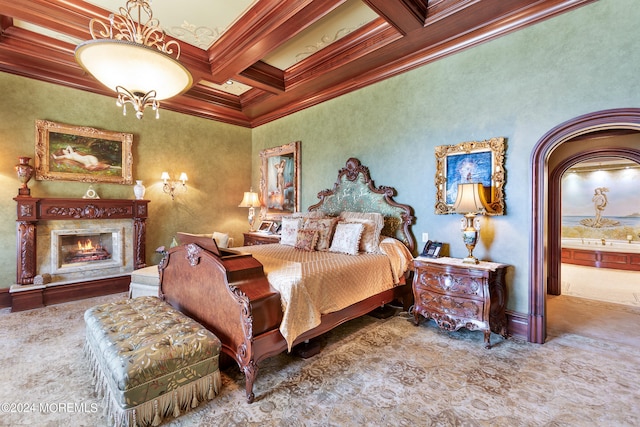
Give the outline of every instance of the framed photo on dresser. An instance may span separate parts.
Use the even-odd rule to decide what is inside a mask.
[[[260,232],[267,233],[272,233],[273,231],[274,222],[272,221],[262,221],[258,228],[259,233]]]

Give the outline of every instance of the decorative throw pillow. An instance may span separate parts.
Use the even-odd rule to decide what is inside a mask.
[[[384,225],[384,217],[379,213],[344,212],[340,214],[341,221],[362,223],[364,226],[364,230],[360,242],[360,250],[364,252],[373,253],[379,252],[379,247],[380,235]]]
[[[281,235],[280,243],[285,245],[294,246],[296,245],[297,237],[297,233],[301,226],[302,222],[302,218],[284,217],[282,218]]]
[[[336,223],[338,222],[338,218],[324,218],[322,219],[307,219],[303,225],[303,230],[316,230],[318,233],[318,237],[315,249],[319,251],[328,251],[330,247],[332,238]]]
[[[333,252],[344,253],[352,255],[356,255],[359,250],[360,239],[363,232],[364,225],[361,223],[351,223],[339,222],[336,227],[335,231],[329,251]]]
[[[298,230],[297,235],[295,246],[296,249],[301,249],[307,251],[314,251],[318,237],[318,232],[315,230]]]

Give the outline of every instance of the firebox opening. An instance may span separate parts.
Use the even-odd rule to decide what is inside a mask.
[[[69,235],[61,236],[60,254],[59,259],[60,264],[58,267],[62,268],[73,267],[111,259],[113,250],[112,237],[111,233],[97,233],[95,234]]]
[[[123,230],[119,228],[102,228],[66,229],[51,230],[51,273],[60,275],[69,273],[74,274],[100,274],[108,269],[119,268],[123,267]]]

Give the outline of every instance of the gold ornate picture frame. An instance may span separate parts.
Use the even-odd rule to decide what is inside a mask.
[[[261,165],[260,195],[262,208],[261,215],[261,220],[277,220],[284,216],[300,211],[300,140],[288,144],[266,149],[260,151]]]
[[[453,206],[456,200],[458,183],[481,182],[485,190],[485,196],[490,208],[487,212],[488,215],[505,215],[504,187],[506,172],[504,166],[506,146],[505,137],[495,137],[484,141],[465,142],[455,145],[444,145],[435,147],[436,165],[436,174],[435,178],[436,194],[435,214],[442,214],[454,213]]]
[[[109,131],[86,127],[64,124],[43,120],[36,120],[35,169],[35,176],[37,180],[95,182],[125,184],[132,184],[132,148],[133,134]]]

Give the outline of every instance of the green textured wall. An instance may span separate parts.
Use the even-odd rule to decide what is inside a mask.
[[[532,207],[530,158],[534,145],[548,130],[576,116],[603,109],[640,106],[640,32],[638,28],[640,13],[636,0],[603,0],[377,84],[308,109],[253,130],[253,183],[259,180],[258,154],[261,149],[301,139],[302,181],[301,205],[304,209],[317,201],[316,192],[333,186],[338,171],[349,157],[356,157],[369,167],[376,184],[396,187],[398,194],[396,200],[414,206],[416,219],[414,234],[419,241],[422,232],[428,232],[431,239],[449,243],[451,256],[461,257],[467,255],[459,231],[459,215],[434,215],[435,193],[434,146],[503,136],[508,139],[506,196],[507,216],[483,218],[480,243],[474,252],[479,258],[511,264],[508,309],[528,313],[528,281],[531,213]]]
[[[246,209],[237,208],[244,192],[249,189],[251,177],[251,130],[244,128],[162,110],[159,121],[150,113],[141,120],[137,120],[133,114],[124,117],[115,105],[115,98],[97,95],[0,72],[0,260],[0,288],[15,284],[16,236],[16,208],[13,199],[17,194],[19,184],[14,169],[18,156],[34,156],[35,142],[35,120],[39,119],[116,131],[133,133],[133,179],[141,179],[147,187],[145,198],[150,200],[147,227],[147,263],[157,262],[160,258],[153,252],[159,245],[169,245],[176,231],[209,233],[215,230],[230,232],[237,242],[242,242],[242,232],[246,230]],[[74,182],[46,182],[33,179],[29,184],[33,197],[83,197],[89,184]],[[177,195],[175,201],[162,192],[159,176],[164,169],[175,176],[184,170],[189,176],[187,193]],[[133,198],[132,186],[98,183],[93,186],[102,198]]]

